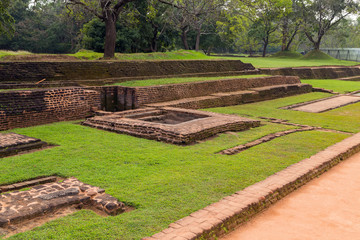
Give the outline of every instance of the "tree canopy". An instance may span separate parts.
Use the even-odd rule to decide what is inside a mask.
[[[359,47],[360,41],[359,30],[360,22],[354,20],[358,14],[359,6],[356,0],[195,0],[35,0],[1,0],[0,5],[0,48],[11,50],[24,50],[40,53],[64,53],[75,52],[83,48],[104,53],[104,58],[112,58],[115,52],[148,52],[165,51],[182,48],[187,49],[221,52],[243,52],[251,55],[256,53],[266,56],[268,52],[284,50],[307,50],[330,46]]]
[[[13,34],[14,30],[13,23],[14,25],[14,18],[9,14],[10,0],[1,0],[0,3],[0,34],[4,33],[9,36]]]

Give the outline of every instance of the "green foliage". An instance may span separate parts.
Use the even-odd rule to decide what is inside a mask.
[[[39,53],[63,53],[72,51],[75,47],[76,43],[75,36],[74,36],[77,32],[75,23],[69,18],[62,15],[65,7],[61,1],[37,1],[31,5],[29,0],[13,0],[10,5],[9,12],[15,19],[15,32],[12,39],[5,37],[0,37],[0,49],[6,49],[15,51],[24,50]]]
[[[14,18],[9,14],[10,0],[1,0],[0,3],[0,36],[1,34],[5,34],[9,37],[13,34],[14,30],[13,23],[14,25]]]
[[[312,43],[315,50],[319,50],[321,42],[325,34],[331,29],[337,26],[343,19],[351,14],[357,14],[360,8],[358,2],[355,0],[316,0],[312,1],[308,0],[300,0],[296,2],[299,9],[299,13],[303,21],[303,30],[308,40]]]

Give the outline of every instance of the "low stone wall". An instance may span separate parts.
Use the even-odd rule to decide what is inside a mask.
[[[326,66],[324,67],[310,67],[288,68],[265,68],[259,69],[262,74],[273,75],[296,76],[300,77],[302,79],[334,79],[347,77],[356,76],[360,75],[360,66],[352,66],[348,67],[342,66]]]
[[[25,91],[17,91],[5,92],[0,94],[0,130],[4,130],[19,127],[25,127],[61,121],[80,119],[91,115],[91,108],[100,108],[100,93],[97,91],[80,88],[59,88],[57,89],[31,90]]]
[[[63,62],[0,62],[0,83],[16,81],[21,82],[36,82],[45,79],[48,81],[71,80],[82,80],[101,79],[114,78],[163,76],[201,73],[222,72],[229,72],[248,71],[256,69],[250,64],[245,64],[238,60],[184,60],[180,61],[85,61]]]
[[[270,77],[248,78],[227,79],[214,81],[193,82],[188,83],[157,86],[139,87],[123,87],[119,88],[118,97],[121,110],[122,109],[130,109],[139,107],[145,104],[169,101],[180,99],[210,95],[214,93],[239,91],[254,88],[277,85],[292,84],[297,84],[301,83],[299,78],[294,76],[274,76]]]

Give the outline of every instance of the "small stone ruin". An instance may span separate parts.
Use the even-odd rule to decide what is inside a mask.
[[[240,131],[259,126],[261,122],[237,116],[214,113],[195,110],[176,108],[144,108],[142,109],[125,111],[115,113],[105,112],[103,116],[98,116],[88,119],[83,123],[84,125],[115,132],[128,134],[134,136],[176,144],[190,144],[202,139],[207,138],[219,133],[229,131]]]
[[[39,139],[26,136],[14,133],[8,133],[4,134],[0,134],[0,158],[18,154],[18,153],[31,150],[40,149],[45,147],[49,145],[45,142],[44,142]]]
[[[104,189],[86,184],[75,178],[69,178],[59,182],[56,177],[48,177],[5,186],[0,186],[0,232],[10,232],[25,222],[37,218],[45,217],[50,214],[60,209],[71,206],[80,209],[84,208],[96,210],[108,215],[116,215],[125,211],[125,207],[124,203],[120,202],[115,198],[105,193]],[[17,191],[17,189],[31,187],[31,190],[21,191]]]

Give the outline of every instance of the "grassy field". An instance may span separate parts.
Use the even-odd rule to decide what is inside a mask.
[[[242,75],[240,76],[232,76],[212,77],[196,77],[188,78],[172,78],[152,79],[142,80],[130,81],[112,84],[113,85],[117,85],[131,87],[148,86],[157,85],[161,85],[174,84],[192,82],[207,81],[223,79],[244,78],[249,78],[260,77],[269,76],[267,75]]]
[[[360,90],[360,81],[343,81],[339,80],[321,79],[316,79],[312,80],[301,80],[302,83],[306,83],[310,84],[314,87],[322,88],[330,90],[332,90],[335,92],[343,93],[347,93],[355,91]]]
[[[226,156],[214,153],[254,140],[267,134],[285,130],[292,127],[263,122],[263,126],[248,131],[222,135],[192,146],[177,146],[99,130],[82,126],[73,122],[63,122],[10,131],[38,138],[60,146],[32,153],[1,159],[0,164],[0,184],[11,183],[39,176],[56,175],[66,177],[75,176],[84,182],[104,188],[106,192],[130,205],[137,207],[134,211],[112,217],[103,218],[88,210],[82,210],[69,216],[55,220],[31,231],[15,235],[9,239],[139,239],[162,230],[171,223],[226,196],[264,179],[268,176],[294,163],[306,158],[327,147],[346,138],[348,134],[315,131],[292,134],[260,145],[236,155]],[[356,133],[360,131],[360,104],[355,104],[321,114],[305,113],[288,110],[281,110],[277,107],[330,96],[324,93],[312,93],[258,103],[206,110],[256,118],[261,116],[285,119],[295,122]]]

